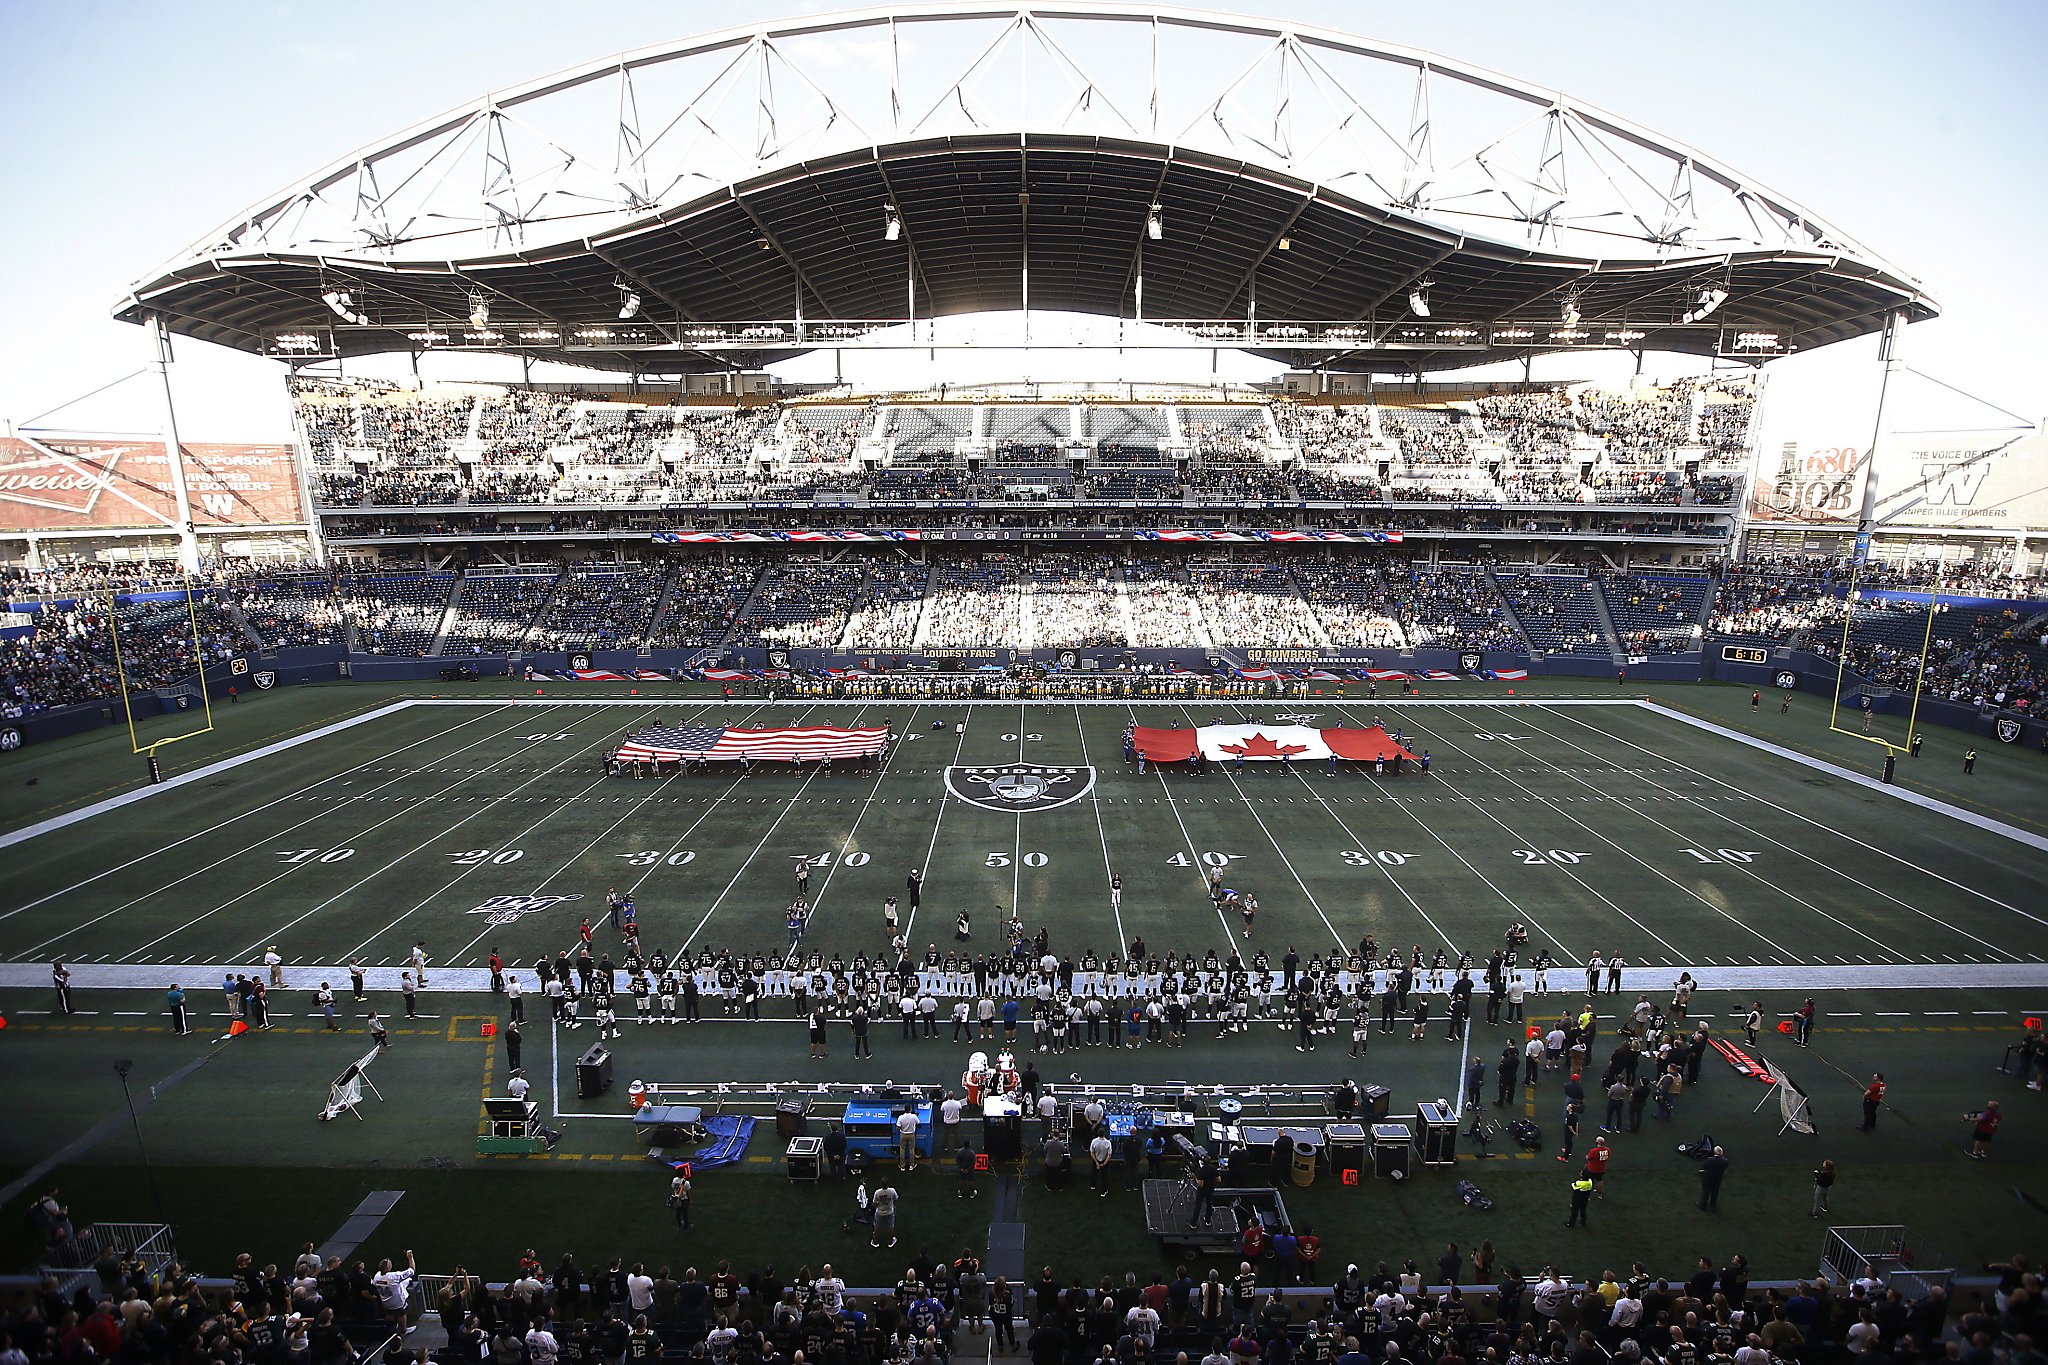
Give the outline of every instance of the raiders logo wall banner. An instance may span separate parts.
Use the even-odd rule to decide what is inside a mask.
[[[254,674],[253,679],[256,687],[261,690],[271,690],[276,684],[278,675],[273,671],[262,671]]]
[[[1994,729],[1995,736],[2001,743],[2016,744],[2021,740],[2024,730],[2024,720],[2018,716],[2002,715],[1996,718]]]
[[[1007,814],[1051,809],[1069,804],[1092,792],[1096,774],[1094,766],[1062,766],[1025,763],[949,766],[945,771],[945,786],[952,796],[974,806]]]
[[[1483,661],[1483,657],[1479,652],[1470,651],[1460,654],[1460,668],[1467,673],[1476,673],[1480,671]]]

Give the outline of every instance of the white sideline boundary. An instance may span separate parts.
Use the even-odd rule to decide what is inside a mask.
[[[1656,968],[1630,967],[1624,980],[1623,995],[1666,990],[1682,970],[1690,972],[1701,990],[1738,992],[1791,991],[1947,990],[2048,989],[2048,963],[2006,962],[2002,963],[1795,964],[1764,966],[1678,965]],[[147,963],[79,963],[70,967],[73,990],[143,990],[160,993],[172,980],[184,984],[194,1009],[209,1008],[223,975],[263,970],[246,962]],[[488,969],[479,967],[433,967],[428,995],[490,995]],[[337,994],[337,1006],[353,1006],[346,990],[345,966],[285,966],[286,991],[314,991],[322,980],[344,982]],[[51,991],[50,965],[46,962],[0,962],[0,989]],[[365,986],[378,992],[396,992],[407,966],[369,967]],[[761,1021],[799,1028],[801,1020],[773,1018]],[[538,991],[527,991],[527,1000],[540,1001]],[[1595,1003],[1619,998],[1602,993]],[[1571,995],[1570,991],[1552,991],[1553,996]],[[509,968],[530,975],[529,967]]]
[[[1337,698],[1331,705],[1359,706],[1376,703],[1409,707],[1541,708],[1566,706],[1627,707],[1640,709],[2005,837],[2037,851],[2048,852],[2048,838],[1836,765],[1641,698],[1553,697],[1507,698]],[[702,706],[717,699],[681,696],[673,698],[543,698],[410,698],[218,761],[158,784],[142,787],[0,835],[1,850],[143,800],[168,794],[192,783],[417,706],[492,707],[599,707]],[[754,711],[769,706],[816,710],[822,701],[845,701],[873,710],[876,703],[899,702],[907,707],[1013,707],[1021,705],[1119,707],[1128,711],[1151,705],[1184,710],[1208,701],[1227,706],[1288,704],[1297,699],[1197,698],[1038,699],[856,698],[801,698],[775,702],[734,698],[735,706],[751,702]]]

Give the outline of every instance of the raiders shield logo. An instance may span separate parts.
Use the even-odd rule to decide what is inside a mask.
[[[555,895],[503,895],[491,897],[466,913],[486,915],[486,924],[499,925],[511,923],[525,916],[545,910],[553,905],[583,899],[580,893]]]
[[[769,648],[766,657],[768,666],[773,669],[785,671],[789,669],[790,663],[788,650],[783,648]]]
[[[2023,732],[2023,720],[2009,716],[1999,716],[1995,723],[1995,734],[2000,743],[2013,744],[2020,742]]]
[[[1798,685],[1798,676],[1795,672],[1788,670],[1781,670],[1775,674],[1774,682],[1777,687],[1784,690],[1795,690]]]
[[[256,673],[253,677],[254,684],[260,690],[270,690],[276,685],[277,677],[275,671],[264,671]]]
[[[1477,652],[1468,651],[1460,654],[1460,668],[1467,673],[1476,673],[1480,671],[1483,661],[1482,655]]]
[[[1054,766],[1026,763],[996,765],[952,766],[945,770],[946,789],[959,800],[986,809],[1010,814],[1049,809],[1069,804],[1088,794],[1093,788],[1096,770],[1091,766]]]
[[[0,751],[13,751],[19,749],[23,743],[23,734],[18,728],[8,727],[0,730]]]

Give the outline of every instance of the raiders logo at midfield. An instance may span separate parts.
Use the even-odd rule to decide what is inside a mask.
[[[1096,778],[1093,766],[1057,766],[1027,763],[1006,764],[949,766],[944,772],[947,791],[960,800],[985,809],[1008,813],[1018,813],[1049,809],[1070,804],[1091,792]]]
[[[493,896],[466,913],[485,915],[487,924],[496,925],[511,923],[527,915],[539,912],[557,904],[583,899],[580,893],[552,895],[505,895]]]

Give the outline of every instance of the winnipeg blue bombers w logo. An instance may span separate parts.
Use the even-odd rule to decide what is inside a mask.
[[[495,895],[466,913],[487,915],[487,924],[496,925],[511,923],[524,916],[539,912],[559,903],[570,902],[582,899],[580,892],[555,895]]]
[[[949,766],[945,772],[945,786],[953,796],[977,807],[1008,813],[1017,813],[1054,808],[1076,801],[1092,790],[1096,772],[1092,766],[1056,766],[1027,763],[1011,763],[995,765]]]

